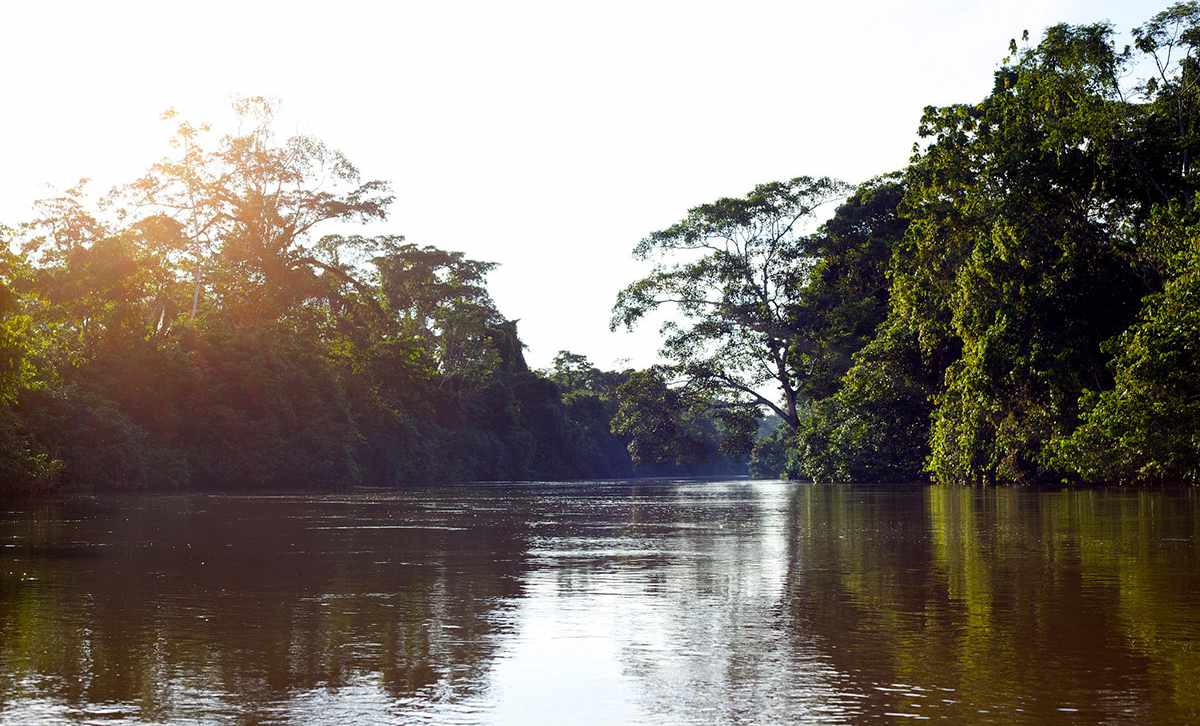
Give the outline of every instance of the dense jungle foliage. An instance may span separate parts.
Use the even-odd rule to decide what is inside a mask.
[[[364,225],[384,219],[392,198],[385,182],[363,180],[348,159],[315,139],[300,137],[277,142],[271,131],[272,104],[248,98],[236,104],[248,132],[217,137],[206,128],[178,121],[172,151],[140,178],[93,202],[82,185],[38,203],[31,221],[3,229],[0,262],[0,493],[72,490],[331,488],[423,481],[492,480],[744,472],[751,442],[697,402],[654,398],[654,372],[601,372],[580,356],[563,352],[549,372],[529,370],[515,324],[500,315],[484,284],[493,265],[390,235],[362,235]],[[672,426],[654,448],[631,446],[629,434],[643,424],[618,413],[632,406]]]
[[[925,108],[910,165],[845,193],[839,181],[805,177],[759,186],[746,196],[696,207],[678,224],[647,237],[635,251],[655,268],[619,294],[612,325],[633,325],[651,310],[665,307],[676,312],[662,348],[672,374],[710,399],[774,410],[783,423],[776,433],[759,441],[751,460],[756,473],[834,481],[907,481],[924,479],[957,484],[1200,482],[1200,174],[1200,3],[1174,4],[1133,31],[1134,46],[1118,48],[1109,24],[1051,26],[1037,43],[1012,43],[987,97],[975,103]],[[817,209],[835,198],[842,200],[825,223],[817,226]]]
[[[216,137],[206,128],[179,121],[171,154],[136,180],[93,202],[82,185],[36,205],[32,219],[0,233],[0,490],[386,486],[425,480],[515,479],[739,472],[827,481],[933,481],[946,484],[1151,483],[1200,480],[1200,37],[1200,2],[1174,4],[1133,30],[1133,46],[1119,47],[1109,24],[1051,26],[1037,42],[1012,43],[982,101],[925,109],[908,167],[852,187],[830,177],[795,177],[697,207],[672,226],[648,235],[634,251],[653,268],[618,294],[612,325],[629,327],[664,309],[662,364],[645,370],[599,371],[584,357],[563,351],[548,371],[529,370],[515,324],[499,313],[485,286],[492,264],[365,230],[384,220],[391,200],[386,182],[362,180],[350,161],[314,138],[274,139],[269,103],[251,98],[237,104],[249,132]]]

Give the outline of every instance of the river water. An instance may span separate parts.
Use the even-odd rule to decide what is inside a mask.
[[[961,723],[1200,723],[1200,496],[1193,492],[967,490],[943,488],[832,488],[780,482],[639,481],[418,488],[397,493],[317,496],[167,496],[76,499],[0,511],[0,723],[417,723],[574,724],[853,723],[930,719]]]

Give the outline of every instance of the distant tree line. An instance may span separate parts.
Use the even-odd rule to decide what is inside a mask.
[[[384,220],[392,199],[387,183],[363,180],[348,159],[315,138],[274,138],[271,103],[251,98],[236,103],[245,132],[222,136],[167,114],[176,127],[170,154],[136,180],[93,202],[82,185],[37,203],[31,220],[0,231],[0,493],[70,490],[219,489],[327,489],[424,481],[495,480],[744,472],[750,445],[741,427],[728,436],[724,420],[654,389],[654,372],[602,372],[578,355],[561,354],[550,372],[529,370],[516,326],[499,312],[484,284],[493,265],[395,236],[360,234],[365,224]],[[632,445],[628,432],[648,424],[665,428],[656,447]],[[653,425],[623,411],[652,409]]]
[[[1175,3],[1133,31],[1134,47],[1117,47],[1109,24],[1051,26],[1036,44],[1012,42],[989,95],[977,103],[925,108],[909,166],[850,189],[835,180],[804,177],[759,186],[744,198],[723,199],[695,208],[680,222],[643,240],[635,252],[655,265],[652,271],[619,294],[612,325],[633,325],[654,309],[673,311],[664,335],[665,369],[680,390],[728,407],[767,408],[779,416],[780,428],[757,443],[751,460],[756,473],[830,481],[905,481],[929,478],[947,484],[1200,482],[1200,41],[1200,3]],[[814,229],[822,205],[841,200],[828,220]]]

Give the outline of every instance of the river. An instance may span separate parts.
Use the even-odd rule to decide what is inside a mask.
[[[930,719],[961,723],[1200,723],[1200,495],[1194,492],[973,490],[929,487],[822,487],[784,482],[636,481],[447,486],[336,495],[201,495],[77,498],[4,508],[0,515],[0,723],[404,723],[573,724],[854,723]]]

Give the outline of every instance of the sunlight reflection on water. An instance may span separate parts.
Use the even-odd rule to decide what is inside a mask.
[[[1042,492],[1001,490],[825,488],[779,482],[634,482],[456,486],[338,496],[178,496],[77,499],[13,509],[0,517],[0,723],[574,723],[847,723],[879,719],[948,719],[957,723],[1127,722],[1190,723],[1200,717],[1200,524],[1194,492]]]

